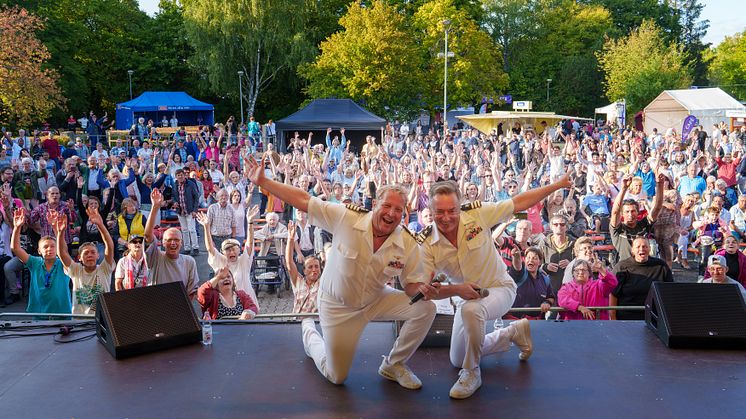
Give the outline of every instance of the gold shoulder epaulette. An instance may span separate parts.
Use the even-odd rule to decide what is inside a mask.
[[[467,211],[475,209],[480,208],[482,205],[481,201],[473,201],[473,202],[461,205],[461,210],[463,211]]]
[[[348,204],[350,203],[346,204],[345,203],[345,207],[350,210],[357,212],[364,213],[369,212],[369,210],[365,208],[357,206],[353,204]]]
[[[432,233],[433,229],[432,225],[429,225],[425,227],[415,236],[415,240],[416,240],[418,244],[422,244],[429,236]]]

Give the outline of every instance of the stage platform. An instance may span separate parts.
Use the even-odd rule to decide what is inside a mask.
[[[746,351],[669,350],[640,322],[577,321],[571,322],[533,322],[532,328],[535,350],[529,362],[519,362],[517,349],[484,358],[481,363],[483,386],[469,399],[457,401],[447,396],[459,370],[449,365],[447,348],[419,349],[409,364],[425,384],[420,391],[408,391],[376,374],[382,355],[390,350],[395,334],[392,323],[371,323],[364,332],[349,378],[343,386],[327,383],[303,351],[299,324],[215,325],[213,346],[192,345],[119,361],[114,360],[95,339],[71,344],[55,344],[51,336],[0,340],[0,416],[6,418],[268,418],[582,418],[734,418],[746,416]]]

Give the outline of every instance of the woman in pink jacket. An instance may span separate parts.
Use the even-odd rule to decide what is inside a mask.
[[[573,281],[564,284],[558,293],[559,305],[568,310],[562,313],[562,317],[569,320],[578,319],[587,319],[592,320],[596,318],[595,312],[586,307],[592,306],[607,306],[609,301],[609,294],[617,286],[617,280],[614,274],[608,271],[601,261],[594,257],[593,264],[584,260],[578,260],[575,264],[573,270]],[[600,312],[599,320],[609,320],[609,313],[605,310]],[[599,279],[591,280],[591,271],[597,271]]]

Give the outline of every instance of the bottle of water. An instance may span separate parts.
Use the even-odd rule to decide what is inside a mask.
[[[494,322],[494,330],[496,331],[504,327],[504,323],[502,318],[500,317],[498,317]]]
[[[212,329],[212,325],[210,321],[207,321],[203,323],[202,328],[202,341],[203,345],[208,346],[212,344],[213,333]]]

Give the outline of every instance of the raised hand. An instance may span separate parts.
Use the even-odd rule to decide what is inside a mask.
[[[26,214],[24,208],[20,207],[16,208],[13,214],[13,224],[15,228],[19,228],[23,226],[25,224],[26,220]]]
[[[259,205],[255,205],[251,207],[247,210],[247,212],[246,217],[248,222],[253,222],[253,221],[259,214]]]
[[[56,217],[56,222],[54,226],[55,231],[59,234],[65,231],[65,230],[68,226],[68,221],[67,216],[63,213],[58,213]]]
[[[103,224],[103,220],[97,208],[86,208],[86,213],[90,222],[97,225],[102,224]]]
[[[78,189],[84,188],[83,187],[85,183],[85,180],[83,176],[78,176],[77,179],[77,185]]]
[[[247,171],[249,178],[253,183],[258,185],[265,180],[264,168],[266,157],[263,157],[259,163],[252,157],[247,160]]]
[[[564,188],[569,188],[573,187],[573,183],[572,178],[573,173],[572,171],[568,171],[568,172],[558,179],[558,183]]]
[[[199,224],[200,224],[206,228],[210,226],[210,223],[209,218],[205,213],[201,212],[196,212],[195,217]]]
[[[151,192],[150,196],[152,205],[154,209],[156,209],[160,208],[163,202],[163,196],[161,192],[158,188],[154,188]]]
[[[2,195],[7,197],[11,197],[12,194],[11,189],[11,184],[9,183],[7,183],[3,185],[2,190]]]
[[[49,209],[46,215],[46,219],[49,225],[53,227],[57,224],[56,223],[58,216],[58,212],[56,211],[57,210]]]

